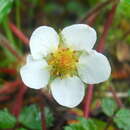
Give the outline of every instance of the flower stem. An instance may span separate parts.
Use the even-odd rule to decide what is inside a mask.
[[[98,4],[88,12],[87,13],[85,16],[81,18],[78,22],[83,23],[85,21],[94,14],[98,12],[103,8],[112,2],[114,0],[109,0],[105,1],[101,3]]]
[[[45,118],[44,109],[45,105],[44,107],[43,95],[41,91],[37,91],[39,92],[39,96],[41,100],[42,99],[39,104],[41,113],[41,120],[42,126],[42,130],[47,130],[46,127],[46,123]]]
[[[87,18],[86,22],[89,26],[93,26],[93,24],[94,24],[99,13],[100,12],[97,12],[91,15],[91,16]]]
[[[11,98],[12,97],[7,95],[3,95],[1,96],[0,97],[0,102],[5,102]]]
[[[22,42],[26,45],[28,45],[29,41],[29,39],[17,28],[14,24],[10,22],[9,25],[10,28],[18,38],[22,41],[24,41]]]
[[[104,25],[104,29],[102,34],[98,43],[97,51],[102,52],[104,51],[105,41],[108,34],[108,32],[110,28],[110,27],[112,24],[114,16],[116,11],[117,3],[116,3],[111,7],[113,8],[109,11],[108,15],[108,19],[107,19],[105,24]]]
[[[42,130],[46,130],[46,124],[45,117],[43,109],[44,108],[44,104],[41,104],[41,109],[42,107],[41,112],[41,116],[42,126]]]
[[[90,107],[93,95],[93,91],[94,87],[93,85],[88,85],[87,94],[85,97],[84,111],[84,117],[87,118],[89,117],[90,111]]]
[[[16,94],[16,99],[13,106],[12,113],[14,115],[17,117],[18,117],[22,107],[23,103],[23,99],[25,92],[26,94],[27,88],[27,87],[21,83],[20,87],[21,87],[17,95]]]
[[[101,37],[98,43],[97,51],[102,52],[103,52],[105,44],[105,42],[108,32],[113,20],[117,5],[117,3],[114,3],[112,7],[112,8],[108,14],[108,19],[107,19],[105,24],[104,25],[104,29]],[[90,107],[92,99],[94,86],[93,85],[89,85],[87,90],[87,94],[85,98],[84,111],[84,117],[88,118],[90,113]],[[100,7],[101,8],[99,4],[99,7],[95,9],[94,11],[95,13],[95,10],[96,10]],[[109,3],[104,3],[107,4]]]
[[[17,73],[16,69],[10,68],[0,67],[0,72],[4,73],[11,74],[15,75]]]
[[[11,93],[12,93],[17,89],[18,85],[20,85],[21,82],[18,80],[13,81],[15,82],[5,82],[2,87],[1,89],[0,87],[0,95],[4,95],[2,94],[9,95]]]
[[[17,51],[13,48],[11,44],[10,45],[8,40],[4,38],[5,37],[0,34],[0,45],[1,45],[5,48],[9,50],[11,53],[12,54],[19,60],[23,59],[22,58]]]
[[[119,108],[125,107],[124,106],[121,100],[117,95],[115,89],[111,86],[109,86],[109,89],[112,93],[113,97],[115,100]]]

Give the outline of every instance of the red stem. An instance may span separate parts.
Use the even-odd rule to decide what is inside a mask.
[[[108,34],[108,32],[110,28],[110,27],[112,24],[112,23],[115,13],[117,5],[118,4],[114,4],[112,7],[112,8],[109,13],[108,15],[108,19],[107,19],[105,24],[104,25],[104,29],[102,34],[98,43],[97,51],[102,52],[104,51],[105,41]]]
[[[20,88],[21,87],[17,95],[16,94],[16,99],[13,106],[12,113],[14,116],[18,117],[19,114],[21,110],[23,103],[23,99],[25,92],[26,94],[27,87],[22,84],[21,84]]]
[[[16,117],[18,116],[21,110],[23,102],[23,98],[25,93],[27,89],[25,85],[24,87],[23,83],[18,94],[17,93],[17,97],[13,107],[12,112]],[[28,45],[29,41],[29,39],[17,28],[14,24],[10,22],[9,25],[10,28],[15,35],[22,41],[24,41],[22,42],[26,45]]]
[[[86,21],[86,22],[89,26],[93,26],[93,24],[94,24],[97,17],[99,13],[100,12],[97,12],[95,13],[89,17],[88,18]]]
[[[12,96],[5,95],[4,96],[0,96],[0,102],[4,102],[10,99],[11,97]]]
[[[89,117],[90,111],[90,107],[93,95],[93,91],[94,87],[93,85],[88,85],[88,89],[87,94],[85,98],[85,102],[86,101],[84,105],[84,117],[87,118]]]
[[[79,20],[78,22],[82,23],[88,19],[90,18],[88,17],[90,17],[96,13],[98,13],[98,12],[102,10],[100,9],[102,9],[106,6],[112,2],[114,1],[112,0],[108,0],[103,2],[98,4],[88,12],[87,13],[84,17]]]
[[[117,5],[118,4],[114,4],[112,7],[112,8],[109,13],[108,15],[108,19],[107,19],[105,24],[104,25],[104,29],[101,37],[98,44],[97,51],[102,52],[103,52],[105,44],[105,42],[108,32],[113,20]],[[88,118],[90,113],[90,107],[92,99],[94,87],[93,85],[88,85],[87,94],[85,98],[84,111],[84,117]]]
[[[0,95],[7,94],[9,94],[15,91],[18,86],[21,82],[18,80],[17,80],[13,82],[7,82],[2,86],[4,87],[0,88]]]
[[[45,105],[44,107],[44,102],[45,101],[41,100],[39,104],[41,113],[41,120],[42,126],[42,130],[47,130],[46,127],[46,122],[45,118],[44,109]],[[40,99],[44,99],[43,98],[43,96],[41,95],[43,95],[41,91],[39,91],[39,95]]]
[[[11,43],[10,45],[8,40],[4,38],[5,37],[0,34],[0,45],[1,45],[5,48],[6,48],[19,60],[23,59],[22,58],[19,54],[11,45]]]
[[[0,67],[0,72],[10,74],[16,74],[18,72],[14,69],[10,68],[6,68],[2,67],[1,69]]]
[[[44,111],[43,107],[44,109],[44,104],[42,102],[41,106],[42,110],[41,108],[41,116],[42,126],[42,130],[46,130],[46,123],[45,118]]]
[[[124,106],[121,100],[116,94],[116,93],[115,89],[111,86],[109,86],[109,90],[112,92],[113,98],[114,98],[116,102],[119,107],[120,108],[124,107]]]
[[[22,42],[26,45],[28,45],[29,41],[29,39],[17,28],[14,24],[10,22],[9,25],[10,28],[15,35],[22,41],[24,41]]]

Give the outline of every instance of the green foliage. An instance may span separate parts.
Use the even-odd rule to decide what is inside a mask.
[[[116,123],[118,127],[124,130],[130,130],[130,110],[128,109],[122,108],[124,109],[120,109],[116,114],[114,118],[114,122]]]
[[[48,14],[52,14],[53,13],[54,14],[56,12],[62,12],[63,10],[62,6],[61,6],[58,4],[52,2],[47,4],[46,5],[44,8],[44,12],[46,12]]]
[[[19,128],[16,130],[26,130],[28,129],[23,128]]]
[[[124,2],[127,2],[125,3],[130,4],[130,0],[124,0]]]
[[[46,106],[44,110],[45,114],[46,124],[48,128],[52,126],[53,126],[54,119],[52,111],[47,107]]]
[[[130,98],[130,88],[128,91],[128,95]]]
[[[82,16],[86,10],[86,9],[83,5],[76,1],[71,1],[67,3],[66,7],[67,11],[71,12],[69,13],[75,13],[73,14],[77,13],[78,16]],[[78,8],[78,12],[77,10]]]
[[[114,100],[108,98],[104,98],[102,101],[102,105],[101,105],[104,113],[108,116],[112,116],[117,108],[117,106]]]
[[[19,119],[18,119],[21,124],[28,128],[33,129],[41,130],[42,129],[41,126],[41,118],[40,114],[41,116],[40,111],[38,108],[39,107],[35,105],[31,105],[27,107],[24,107],[23,111],[22,112],[19,117]]]
[[[0,128],[5,128],[3,129],[8,128],[13,128],[15,126],[16,122],[16,120],[14,116],[9,113],[7,109],[3,109],[5,110],[0,110]]]
[[[38,5],[39,1],[40,0],[28,0],[35,5]]]
[[[126,18],[130,18],[130,14],[129,16],[130,12],[130,0],[121,0],[118,6],[117,10],[117,14],[120,18],[120,15],[122,15],[126,17]]]
[[[1,23],[6,15],[9,15],[7,14],[11,11],[13,0],[0,0],[0,23]]]
[[[88,119],[82,118],[77,119],[79,120],[79,123],[75,124],[72,124],[65,127],[64,130],[97,130],[97,127],[92,119],[86,120]]]
[[[107,126],[108,124],[108,122],[105,122],[101,120],[95,119],[94,120],[95,125],[96,123],[97,129],[95,130],[106,130],[106,126],[107,128],[107,130],[115,130],[115,127],[112,125]]]
[[[94,123],[96,124],[97,128],[96,130],[104,130],[106,126],[106,122],[100,120],[94,119]]]
[[[33,129],[41,130],[42,129],[41,126],[41,113],[37,105],[29,105],[31,106],[24,107],[23,110],[20,115],[18,119],[21,124],[28,128]],[[53,124],[54,119],[53,114],[49,108],[47,107],[46,106],[44,111],[45,113],[46,124],[48,128],[52,126]]]

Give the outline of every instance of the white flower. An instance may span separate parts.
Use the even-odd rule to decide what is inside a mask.
[[[111,72],[111,68],[107,58],[103,55],[92,49],[96,41],[96,31],[92,28],[87,25],[81,24],[76,24],[71,26],[65,27],[58,36],[57,32],[53,28],[46,26],[42,26],[36,29],[33,33],[30,40],[30,45],[31,55],[27,55],[27,64],[20,68],[20,73],[23,81],[27,86],[31,88],[38,89],[45,87],[49,85],[53,96],[56,101],[60,104],[67,107],[74,107],[78,105],[82,100],[84,96],[85,92],[85,88],[84,83],[94,84],[102,82],[109,78]]]

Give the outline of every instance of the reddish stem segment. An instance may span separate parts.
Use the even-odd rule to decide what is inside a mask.
[[[88,118],[90,113],[90,107],[93,95],[93,91],[94,87],[93,85],[88,85],[88,89],[86,97],[85,96],[85,101],[86,101],[84,105],[84,117]]]
[[[4,87],[0,88],[0,95],[5,94],[6,94],[6,95],[11,93],[15,91],[18,85],[20,85],[20,81],[18,80],[17,80],[13,82],[7,82],[2,86]]]
[[[44,109],[45,105],[44,107],[44,101],[43,100],[39,103],[41,114],[41,120],[42,126],[42,130],[47,130],[46,127],[46,122],[45,118]],[[43,92],[39,91],[39,95],[40,99],[43,99],[42,93]]]
[[[44,104],[42,102],[41,106],[42,110],[41,108],[41,116],[42,126],[42,130],[46,130],[46,124],[45,117],[43,109],[44,108]]]
[[[24,41],[22,42],[26,45],[28,45],[29,41],[29,39],[17,28],[14,24],[10,22],[9,25],[10,28],[17,37],[22,41]]]
[[[103,52],[105,44],[105,42],[108,32],[113,20],[117,5],[118,4],[114,4],[112,7],[112,9],[110,11],[108,15],[108,19],[107,19],[105,24],[104,25],[104,29],[101,37],[98,44],[97,51],[102,52]],[[87,94],[85,98],[84,113],[84,117],[88,118],[90,113],[90,107],[92,99],[94,86],[93,85],[89,85],[87,90]]]
[[[23,103],[23,98],[25,93],[27,89],[27,87],[22,84],[21,85],[20,87],[21,87],[17,95],[16,96],[16,101],[14,103],[12,111],[12,114],[16,116],[17,118],[21,110]]]
[[[88,18],[86,21],[86,22],[89,26],[93,26],[93,24],[94,24],[99,13],[100,12],[97,12],[95,13],[89,17]]]
[[[110,27],[112,24],[112,23],[115,13],[117,5],[118,4],[114,4],[108,15],[108,19],[107,19],[105,24],[104,25],[104,29],[102,34],[98,43],[97,51],[102,52],[104,51],[105,41],[108,34],[108,32],[110,28]]]
[[[14,69],[10,68],[6,68],[2,67],[1,69],[0,67],[0,72],[9,74],[13,75],[11,74],[16,74],[18,72]]]
[[[10,99],[11,97],[12,96],[3,95],[5,96],[0,96],[0,102],[4,102]]]
[[[21,110],[23,102],[23,98],[25,93],[27,89],[26,86],[25,87],[22,83],[19,93],[18,92],[17,97],[13,107],[12,112],[16,117],[18,116]],[[22,42],[26,45],[28,45],[29,41],[29,39],[17,28],[14,24],[10,22],[9,25],[10,28],[15,35],[22,41],[24,41]]]
[[[113,97],[115,100],[119,108],[125,107],[124,106],[121,100],[116,94],[116,93],[115,89],[111,86],[109,86],[109,89],[112,93]]]
[[[22,58],[19,54],[11,45],[10,43],[9,45],[9,41],[6,39],[5,38],[5,37],[0,34],[0,45],[4,46],[3,47],[8,49],[11,53],[12,54],[19,60],[23,59]]]
[[[101,10],[103,8],[112,2],[112,0],[107,0],[107,1],[97,4],[95,8],[92,9],[88,12],[87,13],[83,18],[78,21],[79,22],[81,23],[87,20],[88,18],[89,20],[89,16],[90,17]]]

